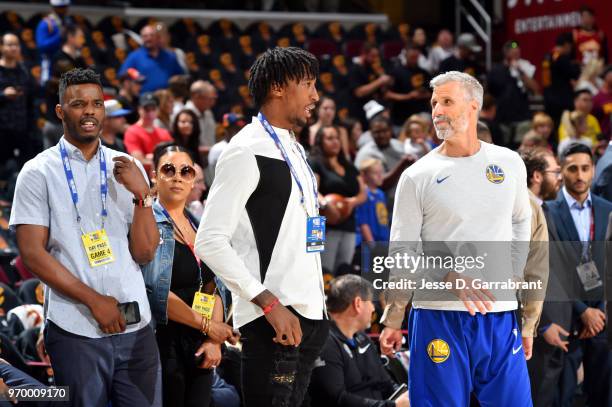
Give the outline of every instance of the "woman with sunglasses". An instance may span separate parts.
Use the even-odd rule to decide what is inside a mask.
[[[154,168],[153,177],[158,196],[153,208],[161,239],[154,260],[142,268],[156,328],[156,336],[161,358],[164,406],[193,406],[204,407],[210,405],[213,370],[221,360],[221,344],[227,340],[235,344],[237,339],[231,328],[223,322],[223,305],[220,298],[216,293],[213,273],[194,255],[193,246],[198,223],[185,209],[187,198],[193,188],[196,175],[193,161],[187,149],[178,145],[165,143],[157,146],[154,152]]]

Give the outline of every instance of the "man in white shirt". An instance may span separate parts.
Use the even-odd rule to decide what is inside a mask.
[[[239,328],[242,336],[242,382],[243,398],[246,407],[300,406],[307,388],[314,363],[326,340],[329,328],[325,310],[321,260],[318,252],[323,244],[318,236],[324,229],[324,219],[318,216],[319,205],[315,178],[305,159],[305,152],[295,138],[292,129],[305,126],[319,98],[315,86],[319,63],[315,57],[301,48],[272,48],[260,56],[251,68],[249,88],[261,113],[232,138],[217,162],[215,176],[196,238],[195,251],[231,291],[234,305],[234,327]]]
[[[438,76],[432,80],[432,114],[438,137],[444,140],[442,144],[404,171],[398,184],[391,233],[391,255],[398,249],[411,258],[431,257],[430,247],[439,242],[453,249],[451,259],[459,264],[458,252],[467,247],[476,263],[462,269],[445,265],[431,271],[421,266],[414,275],[424,277],[416,283],[432,282],[450,285],[449,290],[415,290],[409,324],[411,356],[409,374],[410,405],[468,406],[473,392],[483,405],[508,406],[531,406],[531,396],[524,353],[529,356],[533,337],[521,337],[515,312],[517,305],[515,290],[489,289],[478,286],[473,276],[481,274],[484,282],[522,281],[530,237],[531,211],[527,189],[525,166],[518,155],[508,149],[479,141],[477,137],[476,125],[482,104],[483,88],[471,75],[453,71]],[[388,354],[401,345],[402,335],[400,329],[410,292],[394,290],[381,321],[386,325],[380,340],[383,353]],[[392,281],[399,274],[397,265],[391,272]],[[479,258],[484,264],[481,273],[477,271]]]

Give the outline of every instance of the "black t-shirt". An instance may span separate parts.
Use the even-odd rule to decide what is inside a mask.
[[[475,61],[468,59],[458,59],[455,55],[451,55],[440,63],[439,70],[440,73],[444,73],[450,71],[457,71],[467,73],[475,77],[479,77],[483,72],[482,67]]]
[[[516,122],[530,119],[529,103],[527,91],[525,83],[521,89],[518,83],[519,79],[512,76],[508,67],[503,64],[495,64],[487,76],[487,85],[489,92],[496,98],[497,107],[496,122],[505,123]]]
[[[131,103],[125,96],[117,95],[116,99],[121,105],[125,109],[131,110],[131,112],[125,116],[127,123],[132,124],[136,123],[139,119],[138,108],[138,102],[136,97]]]
[[[116,134],[116,137],[113,144],[111,144],[107,142],[103,139],[101,137],[101,143],[105,146],[111,149],[125,153],[127,153],[127,152],[125,148],[124,142]]]
[[[333,170],[325,166],[323,162],[319,160],[311,160],[310,162],[313,172],[319,175],[320,179],[319,186],[319,191],[322,195],[333,194],[331,193],[339,194],[345,197],[355,197],[359,192],[360,187],[358,179],[359,171],[351,164],[344,165],[345,171],[344,176],[341,176]],[[337,225],[329,225],[328,228],[333,229],[351,232],[355,232],[354,210],[347,220]]]
[[[351,116],[359,119],[365,127],[367,123],[365,113],[363,106],[369,101],[373,99],[382,101],[382,90],[380,88],[374,93],[358,99],[353,93],[356,89],[377,79],[378,75],[373,71],[371,67],[358,64],[354,64],[349,71],[348,80],[350,91],[350,99],[349,110]]]
[[[403,65],[397,65],[392,72],[394,79],[394,84],[392,88],[393,92],[404,94],[409,93],[414,90],[422,89],[427,91],[430,78],[428,73],[424,70],[418,67],[407,67]],[[430,111],[429,98],[417,99],[401,102],[394,102],[391,108],[391,115],[394,125],[402,126],[407,118],[413,114]]]

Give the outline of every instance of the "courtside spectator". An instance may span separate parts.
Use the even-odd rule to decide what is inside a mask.
[[[593,98],[593,114],[598,120],[603,134],[608,138],[612,137],[611,125],[612,117],[612,65],[607,66],[602,75],[604,82],[599,91]]]
[[[494,144],[491,132],[489,128],[485,122],[479,120],[477,123],[477,135],[478,139],[482,141],[490,144]]]
[[[187,203],[186,205],[187,209],[195,219],[201,219],[203,213],[204,207],[203,194],[207,191],[207,187],[205,181],[205,177],[203,168],[199,164],[195,163],[194,167],[196,171],[196,176],[194,181],[194,185],[190,193],[187,198]]]
[[[431,92],[427,86],[430,79],[429,73],[418,65],[420,50],[415,46],[411,45],[407,45],[403,51],[401,60],[394,68],[391,74],[394,80],[392,86],[384,95],[385,100],[392,102],[391,111],[391,116],[394,126],[402,126],[407,118],[413,114],[430,111],[429,100],[431,96]]]
[[[185,73],[179,64],[174,53],[162,48],[158,32],[154,25],[145,25],[141,31],[142,47],[133,51],[129,54],[121,67],[119,74],[122,75],[130,68],[136,68],[145,78],[141,92],[151,92],[158,89],[167,88],[169,79],[173,76]]]
[[[591,114],[593,106],[593,97],[591,91],[584,89],[575,90],[574,97],[574,110],[571,112],[568,111],[564,112],[558,131],[559,139],[559,144],[570,138],[574,135],[581,138],[591,146],[597,145],[597,135],[602,132],[597,119]],[[574,124],[574,130],[572,132],[571,123],[568,123],[567,118],[571,120],[579,116],[585,120],[584,127],[584,131],[579,131]],[[574,117],[570,113],[575,113]]]
[[[409,166],[416,161],[416,157],[404,154],[404,146],[400,141],[394,138],[390,120],[382,116],[373,119],[370,123],[370,130],[374,140],[363,146],[358,152],[355,160],[355,164],[358,168],[367,158],[375,158],[382,162],[385,172],[383,179],[382,188],[386,192],[389,203],[389,207],[392,209],[395,190],[395,187],[403,171]]]
[[[356,220],[358,232],[358,238],[356,244],[358,246],[364,242],[368,243],[381,242],[388,242],[390,234],[389,223],[389,213],[387,207],[387,202],[385,194],[380,188],[382,184],[384,173],[384,169],[380,160],[374,159],[368,159],[363,161],[359,169],[362,176],[367,187],[367,200],[356,208]]]
[[[570,327],[571,303],[567,301],[563,302],[559,301],[559,275],[563,270],[557,265],[560,258],[558,251],[559,246],[557,242],[559,238],[554,222],[550,217],[548,204],[544,201],[555,200],[561,185],[561,169],[552,152],[544,148],[534,148],[521,152],[521,157],[525,164],[527,172],[527,182],[532,205],[532,212],[536,208],[542,210],[545,220],[547,236],[550,243],[548,260],[550,272],[547,287],[547,300],[543,305],[541,317],[537,330],[538,334],[534,339],[533,356],[527,363],[531,384],[531,390],[534,406],[541,407],[553,405],[553,401],[558,390],[558,383],[563,364],[564,354],[567,350],[567,338]],[[532,235],[535,228],[532,222]]]
[[[131,111],[123,108],[117,100],[112,99],[104,101],[105,109],[105,119],[100,137],[102,144],[111,149],[125,153],[127,152],[123,141],[125,131],[127,127],[126,116],[131,113]]]
[[[37,25],[35,34],[36,44],[41,60],[41,84],[44,84],[49,78],[51,74],[51,59],[56,52],[60,50],[62,41],[62,32],[65,25],[73,20],[68,15],[68,7],[72,1],[68,0],[50,0],[50,4],[52,8],[52,12],[44,17]]]
[[[309,127],[309,146],[312,147],[315,141],[315,135],[322,126],[332,126],[336,124],[336,102],[330,96],[321,96],[316,109],[316,113],[317,121]],[[349,145],[349,139],[348,134],[345,128],[340,126],[341,127],[337,127],[339,133],[342,146],[342,150],[346,157],[350,158]]]
[[[415,156],[418,159],[428,153],[431,149],[428,138],[427,128],[427,124],[420,116],[415,114],[407,118],[402,127],[398,140],[404,144],[404,153]]]
[[[215,87],[208,81],[198,80],[191,85],[190,90],[190,100],[185,104],[185,108],[193,111],[198,118],[200,131],[200,135],[199,140],[201,148],[201,152],[207,155],[210,149],[216,143],[216,121],[212,109],[215,105],[218,97]]]
[[[132,112],[125,118],[129,124],[134,124],[139,119],[138,112],[138,102],[140,94],[145,78],[136,68],[128,68],[120,77],[120,86],[117,98],[118,102],[125,108],[130,110]]]
[[[571,329],[577,331],[575,335],[567,335],[567,350],[563,362],[563,370],[558,388],[561,405],[572,405],[575,395],[578,381],[577,372],[581,362],[584,369],[584,380],[583,387],[588,405],[607,405],[610,399],[611,383],[610,349],[608,345],[603,283],[605,253],[602,245],[595,242],[604,242],[608,217],[612,209],[612,203],[590,192],[594,172],[591,148],[574,142],[560,156],[563,180],[563,187],[556,200],[546,202],[549,208],[550,219],[554,224],[561,242],[582,242],[577,245],[567,243],[567,266],[556,273],[565,273],[572,291],[568,293],[569,299],[573,299],[571,313]]]
[[[487,89],[495,99],[497,104],[496,121],[501,124],[504,131],[510,135],[507,139],[515,143],[520,143],[522,137],[517,128],[530,119],[529,102],[529,94],[538,94],[539,86],[533,78],[536,70],[535,66],[528,61],[521,58],[521,52],[519,44],[515,41],[508,41],[503,47],[504,59],[502,63],[495,64],[487,75]]]
[[[497,111],[497,106],[495,98],[490,93],[485,93],[483,97],[483,105],[479,115],[479,120],[486,124],[490,131],[493,143],[497,145],[503,145],[501,146],[509,145],[510,139],[506,140],[497,120],[496,121]]]
[[[593,192],[610,201],[612,201],[612,141],[610,141],[605,152],[597,163],[594,182]]]
[[[313,406],[338,407],[409,407],[408,395],[406,391],[396,400],[387,400],[399,386],[391,378],[382,363],[375,345],[364,331],[370,327],[373,311],[374,289],[370,282],[356,275],[343,275],[331,281],[326,303],[331,320],[330,333],[313,372],[309,391]]]
[[[154,92],[154,97],[158,100],[159,108],[158,117],[155,122],[155,126],[171,131],[172,129],[172,114],[174,106],[174,99],[172,93],[167,89],[160,89]]]
[[[228,113],[223,116],[222,124],[224,131],[224,136],[222,140],[218,142],[211,148],[208,159],[208,166],[206,172],[207,185],[212,185],[214,178],[216,163],[230,141],[246,124],[246,120],[242,115],[233,113]]]
[[[540,136],[543,140],[543,144],[542,146],[547,148],[552,151],[553,149],[551,143],[551,136],[554,129],[554,122],[550,116],[543,112],[538,112],[533,115],[531,123],[531,129],[525,134],[524,139],[533,136],[531,135],[536,135]]]
[[[146,165],[147,168],[151,168],[153,151],[158,144],[165,141],[172,141],[172,137],[168,131],[164,129],[154,126],[154,122],[158,115],[158,102],[152,93],[145,93],[140,96],[138,110],[139,116],[139,120],[125,131],[124,143],[128,153]]]
[[[34,108],[35,85],[26,67],[21,61],[21,51],[18,37],[10,32],[1,36],[0,79],[0,142],[2,146],[0,150],[0,167],[7,165],[9,160],[14,159],[23,163],[37,152],[31,148],[35,140],[31,136],[35,129]]]
[[[171,46],[171,37],[167,27],[164,23],[158,22],[154,25],[157,31],[160,39],[160,44],[161,48],[167,50],[175,55],[177,61],[185,73],[188,71],[186,60],[186,56],[183,50],[179,48],[175,48]]]
[[[69,22],[62,30],[62,44],[61,49],[54,54],[52,58],[52,75],[56,77],[60,77],[62,72],[76,68],[86,68],[87,64],[80,54],[86,40],[82,28],[75,24]]]
[[[174,105],[172,115],[173,121],[179,111],[183,109],[185,104],[189,98],[190,94],[189,90],[190,76],[188,75],[177,75],[172,77],[169,81],[168,88],[172,94],[174,99]]]
[[[142,267],[156,329],[155,334],[160,353],[164,406],[209,406],[211,401],[214,368],[221,362],[221,344],[228,340],[235,344],[237,339],[234,335],[231,327],[223,323],[223,303],[216,291],[213,272],[194,255],[193,249],[198,220],[190,216],[186,210],[187,198],[193,188],[196,171],[189,151],[182,147],[170,144],[158,146],[154,153],[154,180],[157,192],[157,199],[152,207],[163,243],[158,246],[154,259]],[[210,308],[197,310],[191,307],[194,303],[200,305],[207,304]]]
[[[159,355],[153,331],[150,326],[151,315],[144,282],[138,264],[152,261],[160,238],[151,207],[153,201],[142,167],[127,156],[100,145],[99,136],[105,113],[102,86],[98,75],[92,71],[76,69],[61,77],[59,97],[61,103],[55,108],[64,125],[64,135],[58,144],[26,163],[18,178],[11,215],[10,224],[16,231],[18,246],[25,265],[47,285],[45,343],[53,365],[56,385],[69,387],[71,406],[107,406],[111,400],[114,407],[161,406],[161,392]],[[129,316],[121,312],[117,304],[137,302],[139,311]]]
[[[574,89],[573,85],[578,79],[580,75],[580,66],[573,60],[574,50],[574,45],[571,33],[562,33],[557,37],[555,46],[551,52],[546,58],[550,66],[550,77],[551,83],[544,91],[544,96],[546,111],[553,119],[555,123],[558,123],[564,110],[571,110],[573,107],[573,99]]]
[[[374,44],[366,43],[362,49],[361,55],[352,66],[349,73],[349,80],[351,95],[349,107],[351,116],[361,119],[362,125],[366,125],[366,119],[363,107],[369,100],[373,99],[381,101],[386,91],[389,90],[393,83],[393,77],[385,73],[382,64],[379,50]]]
[[[572,33],[576,49],[576,57],[579,63],[586,66],[591,60],[603,58],[606,63],[608,59],[608,45],[605,33],[597,27],[595,20],[595,13],[593,9],[585,5],[580,8],[581,22],[580,26],[574,29]]]
[[[441,29],[438,34],[436,43],[432,47],[429,53],[429,72],[432,74],[437,73],[439,70],[440,63],[447,58],[453,55],[454,49],[453,40],[453,34],[447,29]]]
[[[198,119],[195,113],[191,110],[187,109],[182,109],[176,116],[172,128],[172,136],[176,144],[185,148],[190,151],[191,154],[197,158],[196,161],[200,163],[199,146],[200,127]]]
[[[442,73],[450,71],[457,71],[467,73],[473,76],[479,76],[483,73],[483,69],[477,60],[477,55],[482,51],[482,47],[478,43],[475,36],[470,33],[462,33],[457,39],[456,48],[454,54],[441,62],[439,68],[439,72]]]
[[[324,204],[322,210],[323,215],[327,216],[326,245],[325,251],[321,255],[321,259],[324,270],[329,273],[335,274],[339,266],[351,263],[354,255],[355,245],[355,208],[367,200],[366,187],[360,178],[358,170],[347,160],[342,151],[339,133],[335,126],[324,126],[319,128],[310,155],[309,162],[318,182],[319,192],[324,198]],[[338,195],[342,198],[339,202],[331,201],[326,197],[331,194]],[[348,207],[343,214],[340,205]],[[340,213],[332,214],[337,208]]]

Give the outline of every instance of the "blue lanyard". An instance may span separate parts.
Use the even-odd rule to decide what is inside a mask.
[[[308,217],[308,211],[305,202],[305,196],[303,188],[296,172],[291,162],[287,153],[278,136],[262,112],[259,112],[257,117],[266,131],[274,141],[289,169],[300,191],[301,197],[300,201]],[[316,181],[312,170],[306,161],[305,157],[299,148],[298,148],[300,155],[307,167],[312,180],[314,199],[317,211],[319,208]]]
[[[79,199],[76,185],[68,154],[64,145],[63,141],[59,141],[59,146],[62,159],[63,167],[67,181],[70,190],[73,203],[77,216],[77,221],[80,227],[81,217],[77,205]],[[105,157],[102,146],[99,145],[98,150],[99,154],[100,172],[100,191],[102,206],[102,228],[103,230],[105,220],[108,215],[106,203],[107,193],[108,195],[107,172]]]
[[[202,274],[201,261],[197,255],[196,255],[194,246],[187,241],[169,213],[162,204],[158,201],[164,215],[172,225],[173,229],[179,236],[189,248],[194,256],[198,266],[200,285],[199,291],[201,291],[203,284],[203,278]],[[197,231],[197,228],[188,215],[186,217],[190,224],[195,231]]]

